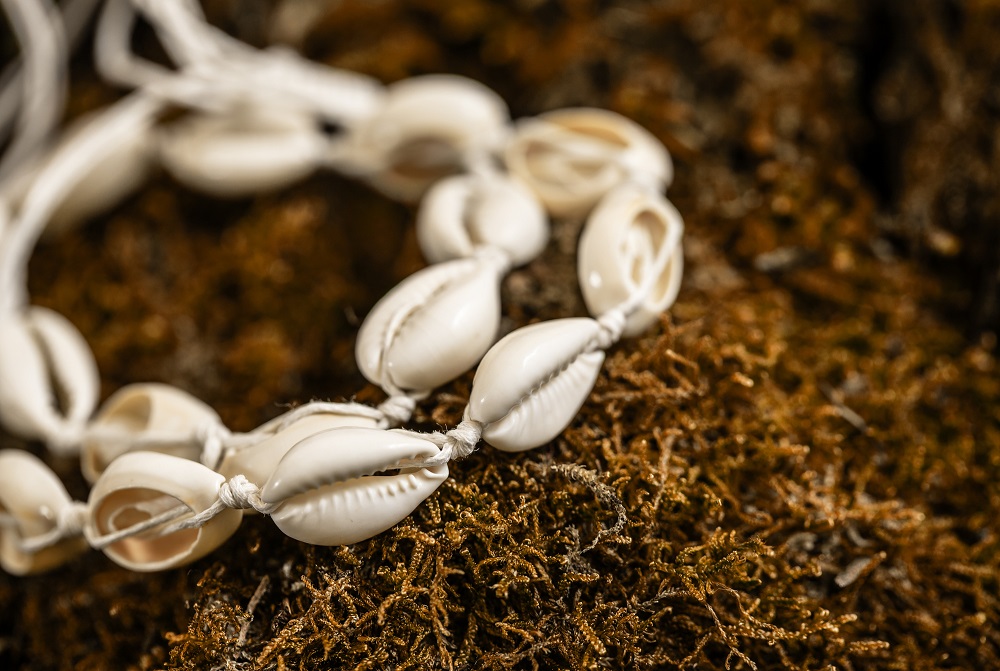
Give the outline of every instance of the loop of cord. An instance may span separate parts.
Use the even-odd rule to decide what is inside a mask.
[[[232,433],[223,425],[219,422],[208,422],[196,428],[195,437],[202,446],[200,458],[201,463],[213,470],[217,468],[222,459],[227,441],[232,437]]]
[[[391,396],[377,406],[376,410],[383,416],[378,422],[379,428],[393,428],[401,426],[411,418],[416,406],[416,399],[406,394],[396,394]]]
[[[61,111],[68,87],[66,79],[68,51],[62,18],[54,4],[47,2],[18,2],[14,0],[0,0],[20,47],[22,56],[21,107],[11,141],[0,161],[0,179],[7,180],[17,167],[29,161],[36,155],[58,123]]]

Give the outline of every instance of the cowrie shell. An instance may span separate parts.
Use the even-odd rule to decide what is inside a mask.
[[[313,435],[296,444],[282,459],[271,478],[262,489],[261,498],[267,503],[282,503],[271,515],[280,530],[294,539],[317,545],[344,545],[367,539],[391,527],[406,517],[446,479],[448,472],[447,464],[430,468],[402,469],[395,475],[377,475],[382,471],[393,469],[403,461],[427,459],[439,453],[435,444],[406,432],[359,428],[339,428]]]
[[[598,316],[633,298],[651,273],[657,274],[651,292],[627,318],[623,334],[629,337],[642,332],[675,301],[680,288],[683,266],[682,238],[684,225],[680,213],[661,195],[635,183],[625,183],[608,193],[589,216],[580,239],[579,250],[578,275],[586,305],[591,314]]]
[[[308,437],[334,428],[351,427],[376,428],[378,422],[370,417],[345,413],[320,413],[305,416],[260,442],[245,449],[228,453],[217,470],[228,480],[238,474],[242,474],[250,481],[256,483],[265,482],[271,475],[283,457],[295,444]]]
[[[408,277],[378,302],[363,323],[356,344],[356,357],[360,370],[369,381],[388,389],[427,391],[453,379],[473,366],[493,343],[499,326],[500,306],[499,285],[506,264],[489,257],[456,260],[428,267]]]
[[[505,102],[496,93],[474,80],[454,75],[429,75],[403,80],[388,86],[381,109],[368,122],[358,129],[356,153],[366,158],[375,168],[369,179],[378,188],[393,198],[414,201],[435,181],[456,171],[470,154],[485,154],[498,150],[508,132],[509,113]]]
[[[77,223],[106,212],[139,188],[150,174],[154,166],[154,150],[151,132],[145,126],[140,131],[117,138],[115,148],[92,165],[80,181],[76,183],[50,218],[46,232],[57,233]],[[88,132],[90,124],[101,122],[101,112],[96,112],[83,119],[68,132],[68,137]]]
[[[93,411],[99,391],[99,375],[91,350],[77,329],[64,317],[46,308],[31,305],[22,315],[13,315],[0,321],[0,418],[9,430],[29,439],[56,438],[64,432],[81,426]]]
[[[154,151],[151,133],[145,127],[132,133],[122,133],[115,137],[115,146],[110,148],[96,160],[92,160],[86,173],[70,188],[46,223],[46,234],[58,234],[85,220],[104,213],[120,202],[142,185],[154,167]],[[16,211],[47,161],[75,138],[101,124],[103,110],[98,110],[80,118],[67,129],[57,147],[11,180],[3,195]]]
[[[511,333],[495,344],[484,357],[477,370],[465,417],[484,424],[483,439],[502,451],[516,452],[534,448],[552,440],[571,422],[590,393],[600,371],[605,356],[603,350],[588,351],[600,332],[600,326],[593,319],[574,318],[554,320],[526,326]]]
[[[88,503],[90,514],[86,528],[87,536],[93,538],[125,529],[181,505],[187,506],[189,512],[185,517],[201,513],[216,503],[219,488],[226,479],[198,462],[155,452],[132,452],[121,456],[111,463],[94,485]],[[120,565],[131,570],[148,572],[174,568],[196,560],[217,548],[237,529],[242,518],[242,510],[226,508],[199,528],[184,529],[162,536],[157,535],[158,529],[168,523],[111,544],[103,549],[106,555]]]
[[[192,188],[217,197],[238,197],[281,188],[299,180],[312,172],[318,165],[328,143],[312,117],[301,112],[261,107],[238,109],[229,114],[194,114],[162,130],[159,143],[160,157],[167,170],[179,181]]]
[[[533,118],[519,121],[505,152],[506,164],[511,173],[525,182],[539,197],[550,213],[555,216],[582,216],[609,190],[627,179],[641,181],[661,190],[672,182],[673,167],[668,152],[654,136],[630,119],[610,111],[591,108],[572,108],[548,112]]]
[[[164,453],[187,459],[198,460],[203,446],[196,440],[199,430],[208,425],[221,424],[221,420],[212,408],[190,394],[169,385],[154,383],[140,383],[121,388],[106,401],[92,422],[83,443],[81,458],[81,469],[88,482],[95,482],[111,462],[126,452],[138,450]]]
[[[86,549],[86,542],[81,538],[66,539],[33,553],[23,552],[20,542],[45,534],[56,528],[60,515],[72,502],[61,482],[43,462],[30,453],[18,450],[2,450],[0,454],[0,512],[13,517],[13,527],[0,526],[0,564],[5,571],[14,575],[27,575],[45,571],[62,564]]]
[[[523,184],[504,176],[482,176],[463,175],[445,178],[434,185],[422,200],[416,227],[418,241],[426,259],[431,263],[473,256],[480,246],[491,246],[503,250],[511,260],[512,265],[523,265],[536,257],[544,250],[549,234],[546,216],[536,197]]]

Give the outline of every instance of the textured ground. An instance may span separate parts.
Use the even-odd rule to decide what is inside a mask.
[[[669,195],[687,220],[685,284],[677,303],[655,331],[617,345],[578,420],[551,445],[517,456],[485,448],[452,467],[452,477],[427,504],[389,533],[347,548],[315,548],[285,539],[266,518],[249,518],[223,549],[184,570],[152,575],[126,573],[96,552],[43,578],[0,579],[0,667],[30,669],[464,669],[699,668],[984,669],[1000,665],[1000,395],[994,330],[1000,322],[997,152],[1000,5],[982,0],[848,3],[818,0],[631,3],[434,1],[272,2],[211,2],[211,18],[252,43],[289,40],[317,59],[391,80],[435,70],[470,74],[500,91],[517,116],[581,103],[616,109],[650,128],[674,153],[678,175]],[[354,367],[352,348],[360,316],[397,280],[421,266],[408,209],[336,176],[320,175],[286,193],[221,204],[184,191],[163,176],[109,217],[40,249],[32,265],[33,297],[71,317],[97,351],[106,394],[128,381],[159,380],[183,387],[214,405],[233,429],[248,429],[292,403],[317,398],[380,400]],[[506,329],[534,320],[584,313],[574,282],[573,249],[578,223],[560,223],[545,257],[510,276],[505,286]],[[413,427],[454,426],[468,394],[470,374],[419,406]],[[74,112],[111,98],[83,71]],[[74,463],[54,463],[79,498],[86,494]],[[0,447],[25,446],[0,434]]]

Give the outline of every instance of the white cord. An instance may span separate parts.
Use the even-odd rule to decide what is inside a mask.
[[[23,80],[23,65],[21,55],[6,67],[0,77],[0,142],[8,134],[20,108],[24,89]],[[86,27],[100,0],[68,0],[62,6],[62,23],[68,46],[67,52],[72,53],[78,45]]]
[[[13,172],[38,152],[56,126],[62,113],[66,92],[66,75],[67,43],[59,13],[48,0],[0,0],[20,46],[23,66],[20,82],[23,93],[13,140],[0,162],[0,183],[8,179]]]

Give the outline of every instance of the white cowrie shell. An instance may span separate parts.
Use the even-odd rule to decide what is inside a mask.
[[[261,497],[265,503],[281,503],[271,516],[279,528],[288,536],[307,543],[330,546],[354,543],[371,537],[388,529],[406,517],[444,481],[449,473],[447,464],[429,468],[404,468],[396,475],[376,475],[382,471],[395,469],[400,463],[434,457],[440,451],[434,443],[405,432],[358,428],[339,428],[314,435],[298,443],[284,456],[271,478],[262,489]]]
[[[21,542],[50,532],[55,529],[62,512],[73,504],[61,482],[43,462],[30,453],[17,450],[0,450],[0,512],[12,516],[13,527],[0,527],[0,566],[7,572],[14,575],[26,575],[45,571],[64,563],[87,548],[86,543],[81,537],[65,539],[34,553],[23,552]]]
[[[95,406],[99,390],[99,375],[91,350],[77,329],[61,315],[46,308],[31,305],[23,315],[13,315],[0,321],[0,418],[8,429],[26,438],[58,441],[60,436],[83,425]]]
[[[308,175],[318,166],[328,142],[313,118],[301,112],[261,107],[252,109],[248,107],[236,110],[229,114],[194,114],[163,130],[159,142],[161,160],[169,172],[179,181],[192,188],[217,197],[238,197],[284,187]]]
[[[209,425],[220,425],[221,420],[212,408],[190,394],[169,385],[154,383],[142,383],[124,386],[108,399],[89,426],[88,436],[84,438],[81,459],[81,469],[88,482],[95,482],[110,463],[126,452],[137,450],[160,452],[191,460],[199,459],[202,446],[197,440],[198,431]]]
[[[142,185],[154,167],[154,152],[152,136],[146,128],[144,131],[118,138],[114,149],[92,165],[87,173],[71,190],[49,220],[47,231],[54,233],[67,229],[76,223],[106,212],[123,200]],[[67,133],[73,134],[86,133],[90,124],[101,121],[100,111],[88,116]]]
[[[534,448],[551,440],[561,432],[576,415],[593,388],[605,356],[602,350],[587,351],[600,334],[600,325],[592,319],[572,318],[555,320],[526,326],[509,334],[494,345],[484,357],[477,370],[465,416],[484,425],[482,438],[502,451],[515,452]]]
[[[50,217],[46,226],[46,234],[58,234],[85,220],[104,213],[120,202],[142,185],[154,167],[154,149],[151,135],[146,128],[132,134],[122,134],[115,138],[115,145],[91,163],[87,172],[69,190]],[[55,149],[12,179],[3,194],[16,209],[21,203],[47,161],[80,134],[90,132],[91,124],[101,124],[103,109],[79,118],[64,134]]]
[[[430,390],[453,379],[473,366],[494,341],[499,325],[499,283],[506,264],[492,257],[456,260],[428,267],[408,277],[378,302],[363,323],[356,344],[356,357],[360,370],[368,380],[389,390]]]
[[[418,241],[426,259],[431,263],[472,256],[478,247],[489,246],[501,249],[510,257],[512,265],[522,265],[537,257],[543,251],[548,239],[548,223],[544,212],[534,195],[518,181],[499,175],[483,176],[461,175],[446,178],[436,183],[424,197],[418,214],[416,229]]]
[[[627,317],[623,335],[636,336],[657,320],[659,314],[674,303],[680,288],[683,265],[682,239],[683,223],[680,213],[661,195],[635,183],[625,183],[608,193],[589,216],[581,236],[579,248],[578,276],[586,304],[591,314],[598,316],[634,298],[647,280],[654,280],[650,293]],[[649,273],[657,273],[657,278],[649,278]]]
[[[630,119],[610,111],[590,108],[574,108],[552,111],[533,118],[519,121],[505,152],[506,164],[511,173],[525,182],[539,197],[550,213],[555,216],[579,216],[585,214],[606,192],[626,179],[643,182],[658,190],[664,188],[672,182],[673,168],[668,152],[654,136]]]
[[[87,537],[95,538],[128,528],[183,504],[190,511],[184,517],[202,513],[216,502],[223,477],[198,462],[154,452],[132,452],[123,455],[110,464],[95,484],[89,498],[90,515],[86,529]],[[242,518],[242,510],[226,508],[199,528],[183,529],[159,537],[157,527],[111,544],[103,550],[107,556],[120,565],[131,570],[148,572],[174,568],[196,560],[217,548],[237,529]]]
[[[250,481],[256,483],[265,482],[271,475],[283,457],[295,444],[308,437],[334,428],[351,427],[376,428],[378,422],[370,417],[358,415],[333,413],[322,413],[305,416],[260,442],[245,449],[228,453],[217,470],[228,480],[238,474],[242,474]]]
[[[474,80],[454,75],[428,75],[404,80],[388,86],[381,110],[359,129],[356,138],[356,152],[375,167],[369,178],[376,187],[393,197],[404,200],[415,200],[436,180],[457,170],[469,155],[482,155],[494,152],[500,147],[508,132],[509,113],[505,102],[496,93]]]

